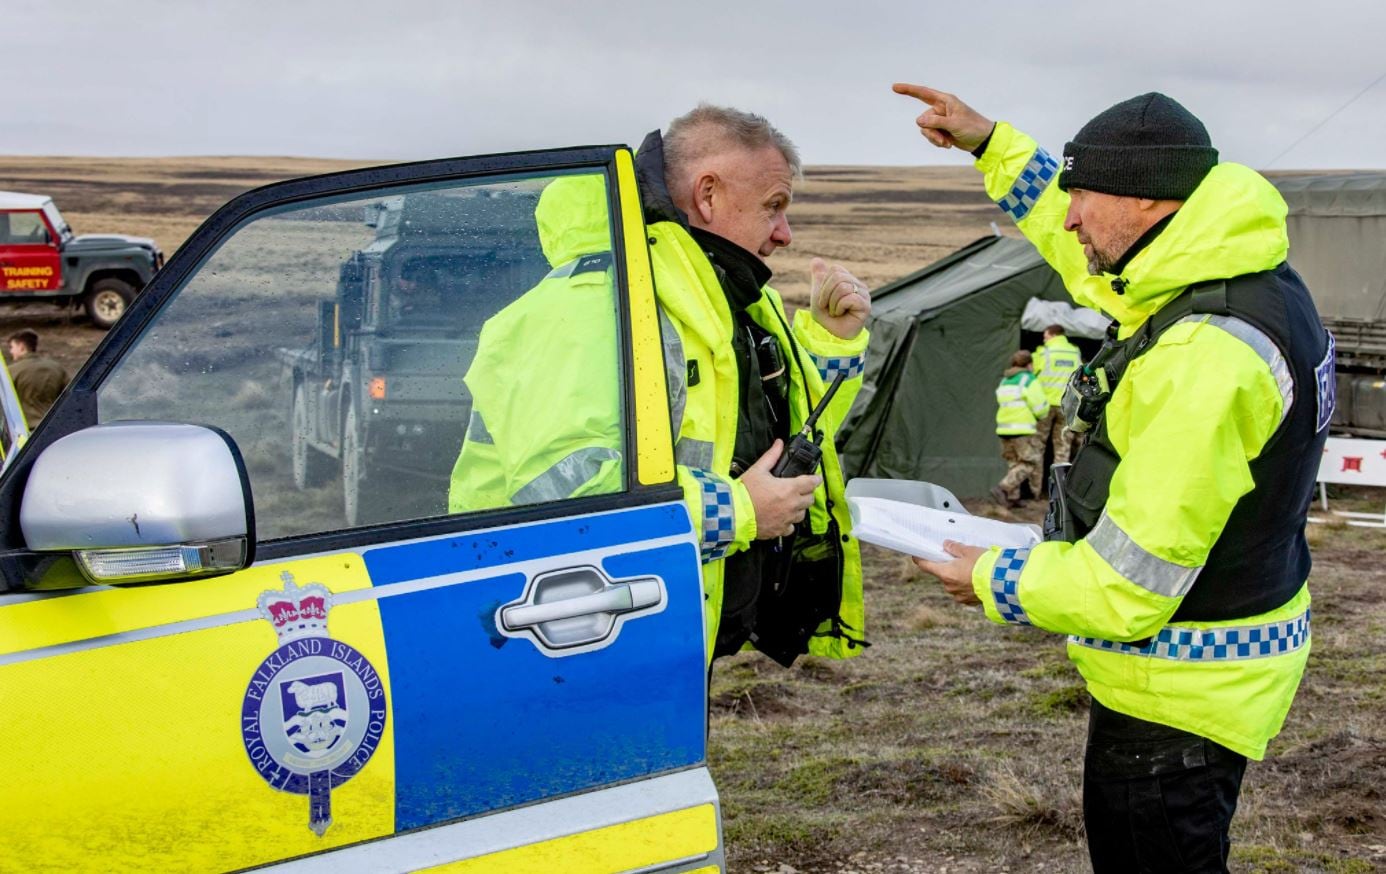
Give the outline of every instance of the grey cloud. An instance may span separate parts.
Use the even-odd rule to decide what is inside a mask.
[[[877,2],[707,0],[694,8],[630,2],[590,4],[357,0],[191,4],[164,0],[128,0],[115,15],[108,4],[77,0],[10,10],[6,30],[24,35],[8,53],[13,68],[44,72],[7,94],[11,123],[1,149],[30,154],[300,154],[389,160],[534,148],[584,142],[631,142],[703,98],[763,112],[798,142],[808,163],[960,163],[968,158],[928,148],[911,123],[918,107],[888,91],[890,82],[905,78],[953,89],[986,113],[1013,121],[1055,150],[1095,111],[1144,90],[1166,90],[1204,118],[1225,158],[1263,165],[1386,69],[1377,44],[1386,27],[1386,3],[1175,0],[1144,6],[1099,2],[909,4]],[[1386,133],[1386,86],[1383,82],[1279,161],[1277,167],[1382,166]]]

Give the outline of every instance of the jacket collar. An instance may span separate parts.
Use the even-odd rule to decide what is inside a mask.
[[[689,226],[686,214],[675,205],[667,187],[665,175],[662,136],[659,130],[654,130],[647,135],[637,151],[634,162],[642,206],[647,223],[671,221],[688,230]]]
[[[1109,273],[1083,277],[1068,290],[1078,303],[1102,310],[1120,322],[1120,336],[1129,336],[1147,319],[1192,284],[1270,270],[1285,260],[1288,250],[1286,223],[1287,207],[1276,189],[1256,171],[1236,163],[1219,163],[1163,228],[1128,259],[1119,276]]]
[[[690,228],[690,234],[707,256],[716,271],[729,303],[736,309],[744,310],[760,300],[763,286],[767,284],[773,274],[771,270],[761,259],[734,243],[718,235],[700,228]]]

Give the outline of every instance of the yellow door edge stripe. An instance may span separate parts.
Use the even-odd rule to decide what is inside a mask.
[[[635,398],[638,481],[646,485],[666,483],[674,479],[674,461],[666,379],[654,286],[643,217],[631,152],[622,148],[615,156],[622,231],[628,282]]]

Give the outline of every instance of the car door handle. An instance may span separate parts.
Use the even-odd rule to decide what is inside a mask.
[[[614,584],[599,592],[539,604],[507,606],[502,612],[502,622],[508,631],[534,627],[544,623],[601,614],[620,614],[655,606],[659,603],[662,597],[662,587],[657,579],[641,579],[625,583]]]
[[[659,576],[639,577],[614,580],[598,567],[588,565],[544,571],[528,580],[523,594],[515,600],[499,606],[495,614],[496,629],[504,636],[528,638],[548,657],[561,657],[600,649],[616,641],[624,622],[665,610],[668,597],[665,583]]]

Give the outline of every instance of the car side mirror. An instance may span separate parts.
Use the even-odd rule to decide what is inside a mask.
[[[245,467],[234,441],[219,429],[189,424],[139,421],[102,424],[69,434],[44,449],[32,466],[21,501],[20,524],[28,550],[39,552],[72,552],[82,573],[95,584],[142,583],[205,577],[233,572],[248,565],[253,557],[254,535],[253,505]]]

